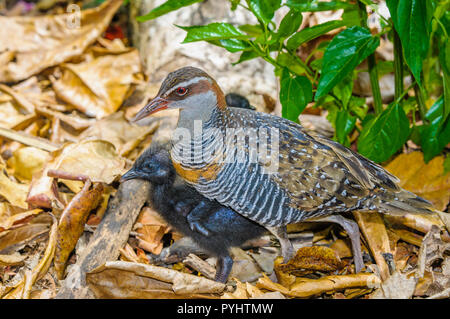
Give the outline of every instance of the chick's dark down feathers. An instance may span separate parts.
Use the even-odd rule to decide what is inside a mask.
[[[218,266],[216,280],[223,282],[227,280],[232,264],[232,260],[229,254],[229,248],[242,246],[247,241],[259,237],[266,231],[263,227],[228,208],[205,198],[194,189],[177,177],[171,161],[167,146],[157,144],[150,147],[136,160],[132,168],[122,176],[122,181],[135,178],[149,180],[153,186],[149,198],[153,207],[171,226],[184,235],[191,237],[196,244],[212,256],[218,257]],[[192,229],[188,219],[190,212],[194,209],[201,209],[200,214],[202,218],[199,222],[207,231],[207,235]]]

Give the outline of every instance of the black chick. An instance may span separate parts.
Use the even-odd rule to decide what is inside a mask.
[[[228,93],[225,97],[227,105],[231,107],[243,108],[246,109],[255,110],[255,107],[251,105],[250,104],[248,100],[248,99],[241,95],[236,93]]]
[[[168,150],[163,145],[152,145],[136,160],[132,168],[122,176],[121,181],[138,178],[150,181],[153,186],[150,196],[154,208],[171,226],[184,235],[191,237],[196,244],[211,255],[218,258],[215,281],[226,282],[230,273],[233,262],[228,250],[232,247],[239,247],[247,241],[259,237],[266,232],[265,228],[230,209],[204,197],[177,177],[175,170],[172,164]],[[196,218],[191,221],[189,216],[194,210]]]

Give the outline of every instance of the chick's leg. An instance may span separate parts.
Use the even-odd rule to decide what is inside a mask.
[[[231,271],[232,270],[233,260],[228,254],[227,256],[223,256],[218,258],[217,263],[215,279],[216,281],[224,283],[226,282]]]
[[[294,253],[294,252],[292,244],[288,238],[286,228],[286,226],[279,226],[277,227],[266,227],[278,240],[280,244],[281,248],[281,253],[285,264],[289,260],[293,257]]]

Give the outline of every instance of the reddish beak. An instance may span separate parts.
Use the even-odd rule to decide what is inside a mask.
[[[159,97],[157,97],[152,100],[144,107],[139,111],[131,121],[135,122],[152,114],[164,109],[167,109],[169,101]]]

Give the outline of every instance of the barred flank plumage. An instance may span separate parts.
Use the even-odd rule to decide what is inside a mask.
[[[355,210],[377,211],[394,214],[405,213],[432,213],[431,204],[423,199],[398,187],[398,179],[378,165],[347,148],[326,138],[307,131],[299,125],[284,119],[267,114],[233,108],[229,108],[225,111],[215,111],[210,121],[206,122],[203,129],[220,128],[223,134],[225,147],[222,155],[229,155],[244,150],[246,162],[221,163],[217,175],[212,179],[201,178],[191,183],[200,193],[209,198],[214,199],[265,226],[278,226],[306,220],[310,218]],[[280,130],[278,155],[279,167],[275,174],[268,174],[261,163],[249,163],[250,151],[249,140],[244,146],[231,143],[227,138],[226,130],[240,128],[258,128],[270,125]],[[180,161],[185,170],[197,169],[208,164],[199,162],[194,165],[173,154],[174,161]],[[214,139],[206,138],[193,141],[205,149],[211,149],[211,143],[215,143]]]

